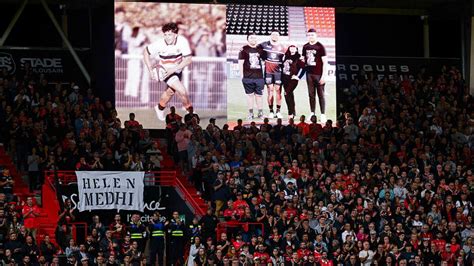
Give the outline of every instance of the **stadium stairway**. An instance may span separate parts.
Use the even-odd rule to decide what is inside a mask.
[[[304,8],[302,7],[288,7],[288,19],[289,23],[288,28],[288,33],[290,40],[301,40],[299,39],[305,40],[306,38],[306,28],[305,19]]]
[[[19,197],[20,201],[26,201],[27,197],[31,196],[35,198],[37,202],[43,202],[39,205],[41,214],[37,219],[38,229],[36,242],[39,244],[46,234],[50,235],[52,243],[55,243],[55,229],[58,218],[59,204],[56,198],[56,194],[46,180],[42,188],[42,192],[40,196],[29,192],[29,187],[25,182],[21,174],[16,167],[12,159],[6,152],[4,146],[0,143],[0,165],[10,170],[10,173],[14,181],[14,193]]]
[[[37,243],[39,243],[43,240],[46,235],[49,235],[52,243],[56,244],[55,231],[57,223],[59,219],[59,213],[60,207],[59,202],[57,198],[57,194],[52,184],[46,178],[42,187],[42,199],[43,205],[41,209],[43,216],[39,218],[39,223],[37,237]]]
[[[194,210],[198,216],[203,216],[206,212],[209,207],[208,203],[204,200],[201,197],[197,192],[199,192],[195,188],[193,184],[190,183],[187,177],[182,173],[182,169],[175,163],[173,159],[166,151],[166,146],[160,144],[160,149],[162,152],[163,157],[162,166],[162,170],[166,171],[171,170],[175,170],[177,174],[176,178],[184,185],[184,189],[186,189],[188,193],[183,193],[190,195],[197,204],[200,207],[201,211],[197,210]],[[166,140],[158,140],[157,143],[166,143]],[[186,201],[191,200],[186,198],[186,195],[182,196]]]

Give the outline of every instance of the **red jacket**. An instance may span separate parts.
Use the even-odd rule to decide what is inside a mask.
[[[260,262],[264,262],[266,263],[271,262],[270,256],[265,252],[261,253],[257,251],[255,251],[253,257],[256,258],[260,258]]]
[[[311,250],[310,250],[306,248],[307,249],[299,249],[297,250],[298,258],[302,259],[302,258],[306,257],[305,261],[310,254],[311,254]]]

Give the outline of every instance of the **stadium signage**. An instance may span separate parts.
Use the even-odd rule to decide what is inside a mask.
[[[148,202],[144,202],[143,207],[144,205],[144,211],[149,211],[153,212],[154,211],[159,211],[164,210],[167,208],[162,206],[161,205],[161,200],[152,200]],[[72,209],[78,209],[79,202],[78,195],[79,194],[74,193],[70,195],[70,199],[72,204]],[[64,203],[64,201],[69,197],[67,197],[63,195],[62,198]]]
[[[27,63],[30,65],[33,72],[41,74],[42,73],[62,73],[64,72],[63,68],[62,59],[60,58],[34,58],[27,57],[19,59],[22,66]]]
[[[347,65],[341,64],[337,64],[337,70],[342,71],[347,71],[348,69],[351,71],[360,71],[360,70],[373,72],[371,71],[382,72],[388,71],[391,72],[409,72],[409,66],[407,65],[377,65],[365,64],[361,65],[357,64],[351,64]]]
[[[152,216],[155,211],[158,211],[165,217],[171,216],[173,211],[175,210],[187,215],[194,215],[187,205],[188,204],[184,204],[181,197],[174,187],[147,184],[146,179],[145,178],[143,196],[143,211],[139,211],[143,222],[148,221]],[[132,210],[102,209],[81,212],[76,217],[76,221],[81,222],[90,222],[90,221],[94,215],[99,215],[104,222],[108,223],[113,221],[116,214],[119,213],[126,222],[129,222],[132,215],[138,211]],[[73,183],[59,185],[58,192],[63,203],[68,199],[71,200],[71,209],[79,211],[80,198],[79,197],[79,184],[75,182]],[[107,186],[113,187],[113,179]],[[93,185],[91,182],[91,189]]]
[[[424,67],[428,72],[439,72],[443,65],[452,66],[460,66],[460,60],[455,58],[414,58],[392,57],[370,57],[348,56],[337,56],[336,70],[337,86],[339,88],[346,88],[350,86],[353,80],[363,78],[367,79],[371,73],[377,79],[401,77],[405,75],[410,79],[414,79],[415,75]]]
[[[76,83],[84,80],[78,80],[79,69],[69,51],[60,49],[54,50],[48,50],[40,48],[34,48],[26,49],[11,47],[0,49],[0,71],[7,68],[8,74],[13,75],[21,74],[25,69],[25,65],[30,65],[30,73],[37,75],[46,74],[48,80],[61,79],[71,79],[76,80]],[[78,56],[87,67],[87,51],[77,51]]]
[[[78,191],[79,198],[78,207],[79,211],[109,209],[143,211],[144,207],[144,202],[143,198],[144,190],[144,172],[111,172],[89,171],[77,171]]]
[[[0,52],[0,69],[6,69],[9,74],[11,74],[15,73],[16,69],[15,61],[14,60],[11,54],[7,53]]]
[[[368,64],[337,64],[338,80],[353,80],[358,77],[361,71],[375,74],[377,79],[383,79],[388,73],[388,77],[391,78],[393,77],[393,74],[406,74],[410,72],[410,66],[406,65],[390,65]]]

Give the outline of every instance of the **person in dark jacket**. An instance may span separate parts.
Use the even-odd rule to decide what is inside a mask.
[[[213,232],[214,233],[218,223],[218,219],[217,216],[215,216],[212,208],[208,208],[205,215],[200,219],[199,223],[201,226],[201,233],[202,239],[208,239],[208,238],[213,236]]]
[[[16,262],[18,262],[22,261],[23,253],[22,247],[22,243],[18,240],[17,239],[17,234],[13,232],[10,235],[9,240],[8,240],[4,243],[5,247],[5,249],[9,249],[12,253],[13,254],[12,256]]]
[[[140,214],[136,213],[132,215],[132,221],[131,221],[129,226],[128,227],[128,233],[131,237],[131,241],[137,241],[139,251],[140,251],[142,254],[145,249],[146,239],[145,240],[146,234],[146,227],[141,222],[141,218]]]
[[[57,251],[57,249],[55,245],[50,241],[50,237],[49,235],[45,235],[44,239],[41,242],[40,246],[40,250],[41,254],[45,257],[46,262],[51,263],[53,258]]]
[[[150,257],[150,265],[156,265],[156,261],[158,260],[158,265],[163,265],[164,257],[164,251],[165,229],[165,219],[162,219],[160,214],[157,210],[153,215],[152,219],[148,226],[148,230],[150,237],[149,251]],[[158,259],[157,257],[158,254]]]
[[[27,236],[26,239],[26,243],[24,243],[22,249],[22,253],[26,256],[30,256],[30,262],[33,264],[37,264],[38,260],[38,256],[40,253],[40,251],[38,247],[34,241],[32,236]]]
[[[288,114],[289,118],[293,118],[296,114],[295,107],[294,91],[298,84],[300,78],[303,74],[304,62],[300,59],[301,55],[299,54],[298,49],[295,44],[291,44],[285,53],[283,61],[282,80],[284,90],[285,100],[287,104],[288,108]]]
[[[170,242],[171,260],[167,264],[176,265],[184,265],[184,248],[186,236],[186,226],[180,217],[179,212],[175,211],[173,213],[173,217],[168,225],[167,223],[168,232],[170,236]]]

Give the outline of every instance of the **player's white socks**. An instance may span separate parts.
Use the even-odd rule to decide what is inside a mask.
[[[262,110],[263,108],[263,97],[260,95],[255,95],[255,97],[257,108],[258,110]]]
[[[159,105],[155,105],[154,109],[159,120],[164,121],[165,119],[165,117],[164,110],[160,110],[159,107]]]
[[[327,119],[326,115],[325,114],[321,114],[321,119],[320,119],[322,123],[326,123]]]
[[[255,100],[254,101],[255,97],[254,94],[247,94],[247,105],[249,110],[252,109],[253,109],[254,102]]]

